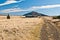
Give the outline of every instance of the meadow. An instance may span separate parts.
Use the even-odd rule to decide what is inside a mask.
[[[54,23],[50,21],[45,18],[37,18],[39,17],[35,18],[28,18],[17,16],[11,16],[10,19],[7,19],[6,16],[0,16],[0,40],[60,40],[60,32],[58,28]]]

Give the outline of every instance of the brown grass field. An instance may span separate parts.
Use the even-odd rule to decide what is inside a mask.
[[[6,16],[0,16],[0,40],[60,40],[60,33],[58,27],[53,23],[43,18],[23,18],[19,16],[11,16],[11,19],[6,19]]]

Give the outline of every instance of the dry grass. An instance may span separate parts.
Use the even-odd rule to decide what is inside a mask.
[[[25,18],[18,16],[11,16],[11,19],[6,19],[6,16],[0,16],[0,40],[60,40],[60,38],[59,35],[60,36],[59,32],[54,25],[56,25],[51,22],[49,22],[45,19],[44,21],[44,18]],[[52,37],[51,35],[52,33]],[[58,37],[59,37],[58,39],[57,37]],[[50,38],[49,39],[49,37],[50,37]]]
[[[15,16],[15,17],[11,17],[11,19],[6,19],[6,17],[3,17],[3,18],[1,17],[2,19],[0,19],[0,40],[39,40],[40,39],[40,24],[42,23],[42,20],[40,18],[20,18],[20,17],[17,17]],[[4,19],[3,18],[4,18]]]

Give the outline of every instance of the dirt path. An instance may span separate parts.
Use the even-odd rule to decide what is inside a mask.
[[[48,22],[48,20],[44,19],[45,24],[43,26],[41,30],[41,40],[60,40],[60,34],[56,26],[56,25],[51,22]]]

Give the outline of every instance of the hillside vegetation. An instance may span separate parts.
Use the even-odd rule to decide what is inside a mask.
[[[58,16],[54,16],[53,19],[60,19],[60,15]]]

